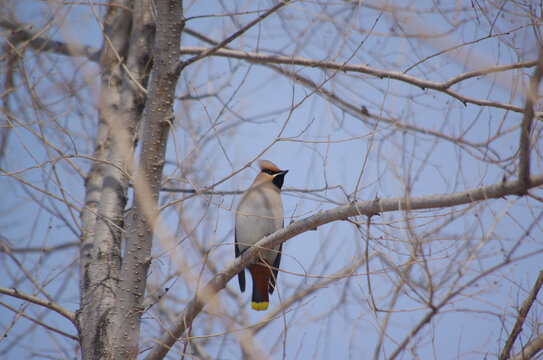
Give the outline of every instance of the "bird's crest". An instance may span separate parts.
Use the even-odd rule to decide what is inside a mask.
[[[260,160],[258,164],[259,164],[261,170],[269,170],[275,173],[275,172],[279,172],[281,171],[276,165],[271,162],[267,160]]]

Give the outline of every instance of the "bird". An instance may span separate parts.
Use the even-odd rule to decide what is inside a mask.
[[[281,170],[269,160],[260,160],[258,164],[261,170],[252,184],[240,198],[235,217],[235,258],[239,257],[243,252],[262,238],[282,228],[284,224],[284,212],[280,193],[287,170]],[[251,308],[258,311],[267,310],[269,303],[269,294],[273,294],[276,284],[281,257],[282,243],[271,250],[260,252],[258,261],[248,267],[253,281]],[[241,292],[245,292],[245,268],[238,275],[238,280]]]

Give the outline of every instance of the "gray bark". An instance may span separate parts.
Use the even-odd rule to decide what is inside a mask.
[[[86,190],[85,207],[81,213],[82,227],[80,258],[80,304],[81,308],[78,312],[78,330],[80,338],[82,359],[104,358],[107,352],[105,326],[110,319],[110,313],[115,303],[115,292],[120,264],[120,231],[122,227],[122,217],[126,195],[121,187],[115,185],[113,178],[107,178],[109,168],[103,161],[109,157],[112,141],[110,125],[115,122],[122,83],[118,58],[105,41],[100,61],[102,69],[98,129],[94,154],[95,160],[91,166],[86,182]],[[131,24],[131,13],[120,7],[109,7],[104,22],[104,30],[119,56],[126,57],[128,40]],[[130,0],[125,0],[122,5],[130,6]]]
[[[125,68],[106,40],[104,44],[104,54],[100,63],[103,68],[99,128],[95,150],[95,157],[98,161],[93,164],[87,182],[87,206],[82,215],[84,227],[81,255],[81,308],[79,320],[79,329],[82,345],[82,358],[87,359],[114,358],[113,348],[120,343],[115,338],[115,317],[119,303],[117,296],[120,278],[121,258],[121,240],[124,235],[124,214],[139,125],[141,121],[145,102],[145,90],[152,61],[152,48],[155,32],[155,26],[151,11],[150,3],[146,1],[137,1],[134,5],[132,13],[112,6],[105,19],[106,36],[110,37],[111,43],[122,60],[126,59]],[[106,159],[109,166],[102,162]],[[124,6],[131,6],[129,1]]]
[[[129,223],[126,235],[126,243],[120,275],[120,282],[117,295],[117,309],[114,325],[115,342],[113,350],[115,359],[136,358],[138,351],[139,335],[148,268],[149,268],[153,234],[153,225],[157,215],[157,207],[168,136],[173,120],[173,104],[176,86],[180,73],[179,60],[180,54],[179,45],[181,34],[184,25],[182,0],[157,1],[156,6],[158,22],[154,50],[153,66],[150,78],[148,97],[144,119],[143,143],[139,159],[138,169],[134,179],[134,202],[129,218]]]

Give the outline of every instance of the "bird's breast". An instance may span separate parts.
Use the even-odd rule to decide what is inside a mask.
[[[236,235],[237,241],[240,251],[244,251],[246,248],[255,243],[263,237],[268,235],[283,227],[283,210],[281,198],[279,192],[272,189],[267,189],[264,187],[257,187],[248,190],[241,199],[236,214]],[[274,251],[263,258],[272,264],[276,254]]]

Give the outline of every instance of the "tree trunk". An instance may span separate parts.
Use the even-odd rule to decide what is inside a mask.
[[[118,171],[118,178],[113,174],[117,169],[104,163],[113,156],[113,127],[118,117],[118,108],[122,84],[120,61],[118,57],[125,58],[128,50],[127,46],[131,29],[131,13],[120,6],[108,8],[104,23],[104,32],[110,41],[105,41],[100,61],[102,70],[98,130],[94,153],[95,158],[86,180],[86,190],[85,207],[81,213],[82,227],[80,258],[80,309],[78,313],[78,330],[80,338],[82,359],[106,358],[108,353],[107,344],[107,323],[111,321],[111,313],[115,304],[115,293],[119,276],[121,231],[123,226],[123,213],[126,202],[127,182],[126,176]],[[132,1],[126,0],[121,5],[130,7]]]
[[[117,311],[114,324],[115,343],[114,350],[114,359],[131,359],[136,358],[138,351],[139,336],[147,274],[150,263],[154,223],[158,214],[157,209],[158,199],[164,164],[168,135],[174,119],[173,106],[176,85],[180,74],[179,60],[180,54],[179,43],[184,24],[182,4],[181,0],[156,2],[158,23],[154,49],[154,57],[145,116],[143,139],[138,168],[134,181],[134,203],[130,213],[126,235],[126,243],[121,270],[117,301]]]
[[[81,308],[79,321],[82,344],[82,358],[87,359],[113,358],[115,354],[113,350],[118,346],[125,348],[118,340],[116,317],[120,305],[118,288],[121,277],[120,272],[122,259],[120,254],[121,240],[125,233],[124,214],[126,206],[129,183],[131,178],[138,131],[145,103],[145,93],[152,62],[152,50],[155,34],[155,25],[149,1],[137,1],[133,6],[133,13],[115,11],[116,7],[111,7],[106,18],[106,24],[116,24],[108,34],[114,49],[122,59],[118,58],[114,51],[109,47],[110,42],[105,41],[102,65],[112,71],[103,71],[101,112],[99,129],[104,130],[98,133],[95,155],[98,160],[107,160],[108,166],[97,160],[91,169],[87,186],[87,206],[99,203],[99,207],[90,207],[83,213],[84,232],[83,236],[81,278]],[[125,63],[119,61],[126,59]]]

